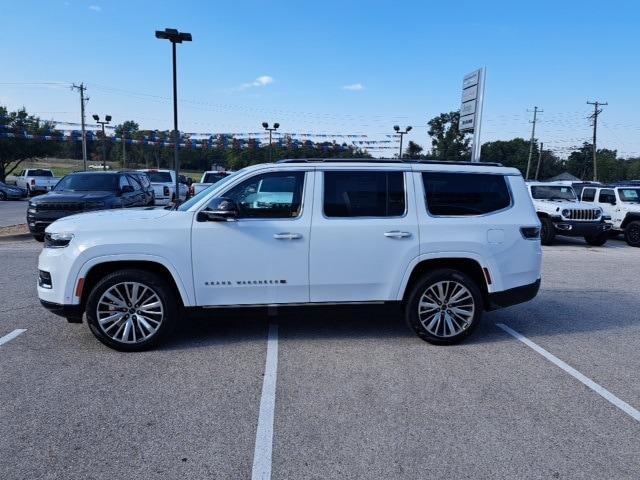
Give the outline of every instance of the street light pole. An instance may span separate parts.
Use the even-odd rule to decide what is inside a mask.
[[[171,29],[167,28],[163,31],[155,31],[156,38],[169,40],[172,44],[172,61],[173,83],[173,99],[174,121],[173,137],[174,149],[175,188],[175,205],[179,204],[180,200],[179,179],[179,156],[178,152],[179,144],[178,119],[177,100],[177,71],[176,44],[185,41],[192,41],[192,36],[190,33],[180,32],[176,29]]]
[[[402,151],[403,141],[403,136],[412,130],[412,126],[407,126],[405,130],[401,131],[399,126],[397,124],[393,127],[395,132],[400,135],[400,142],[399,159],[402,159],[403,155],[403,149]]]
[[[106,171],[106,141],[105,124],[109,124],[112,118],[110,115],[106,115],[104,121],[100,121],[100,117],[94,113],[93,118],[97,123],[101,125],[102,130],[103,154],[103,171]]]
[[[276,131],[280,127],[279,123],[274,123],[272,128],[270,128],[268,123],[263,121],[262,125],[265,130],[269,131],[269,162],[272,162],[272,155],[273,157],[272,150],[273,150],[272,143],[272,132]]]

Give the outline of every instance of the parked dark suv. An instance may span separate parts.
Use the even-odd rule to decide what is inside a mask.
[[[59,218],[83,212],[116,208],[141,207],[148,205],[148,197],[139,180],[128,172],[80,172],[70,174],[61,179],[52,191],[31,200],[27,212],[27,222],[30,232],[36,240],[43,241],[45,228]]]

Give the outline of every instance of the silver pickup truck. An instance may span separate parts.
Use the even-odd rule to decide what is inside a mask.
[[[15,180],[17,186],[26,190],[29,197],[35,194],[50,192],[53,189],[60,179],[54,176],[52,170],[48,169],[26,169],[21,171]]]

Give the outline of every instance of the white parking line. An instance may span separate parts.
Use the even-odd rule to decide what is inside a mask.
[[[10,341],[26,331],[26,329],[15,329],[10,333],[2,337],[0,337],[0,345],[2,345]]]
[[[640,422],[640,412],[614,395],[606,389],[590,379],[549,352],[511,328],[501,323],[496,323],[497,326],[517,339],[537,352],[572,376],[583,384],[597,393],[605,399],[626,413],[636,420]]]
[[[252,480],[270,480],[271,476],[273,434],[278,356],[278,325],[271,324],[268,331],[267,350],[264,376],[255,445],[253,466],[252,473]]]

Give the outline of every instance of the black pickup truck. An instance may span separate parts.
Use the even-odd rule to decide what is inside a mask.
[[[37,241],[44,241],[44,229],[56,220],[63,217],[84,212],[116,208],[141,207],[149,205],[149,196],[138,178],[128,172],[76,172],[68,175],[61,179],[52,191],[44,195],[31,199],[27,211],[27,222],[30,232]]]

